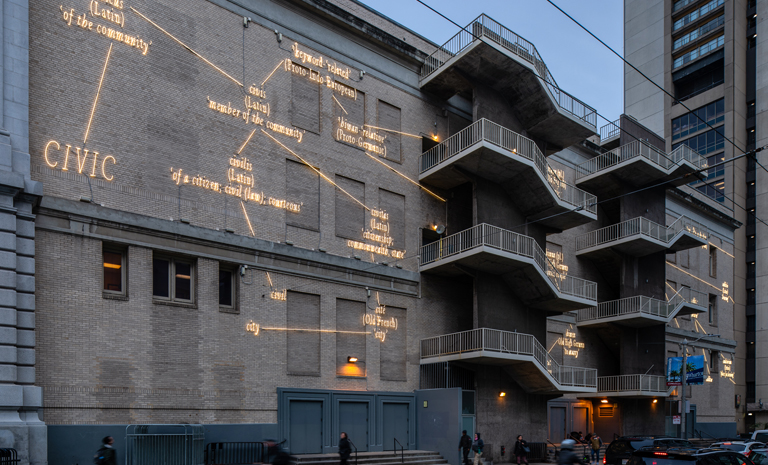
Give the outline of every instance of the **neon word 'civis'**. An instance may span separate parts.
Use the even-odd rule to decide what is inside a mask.
[[[96,177],[100,176],[107,181],[112,181],[115,177],[107,173],[107,164],[115,165],[116,161],[115,157],[111,155],[104,156],[99,161],[100,153],[68,144],[63,147],[57,141],[51,140],[46,145],[44,151],[44,158],[47,165],[53,169],[58,169],[62,171],[69,171],[71,159],[73,165],[72,170],[76,169],[79,174],[85,174],[91,177]],[[58,156],[54,155],[55,151],[62,152]]]

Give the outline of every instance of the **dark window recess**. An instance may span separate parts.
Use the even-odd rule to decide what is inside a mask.
[[[349,239],[362,240],[362,232],[366,229],[365,218],[365,208],[361,205],[365,203],[365,186],[363,183],[337,175],[335,181],[338,187],[335,190],[335,232],[337,236]]]
[[[754,128],[747,133],[747,145],[756,143],[756,134]]]
[[[753,37],[749,37],[747,41],[747,49],[752,49],[756,48],[756,37],[752,36]]]
[[[379,127],[396,131],[401,131],[401,109],[382,101],[378,101],[377,118]],[[397,132],[388,132],[383,142],[383,146],[386,150],[384,154],[379,154],[381,157],[401,163],[403,162],[401,151],[401,135]]]
[[[123,293],[124,254],[119,252],[103,251],[103,259],[104,283],[103,290],[118,293]]]
[[[233,307],[234,281],[233,276],[234,273],[230,270],[219,270],[219,306]]]
[[[755,28],[756,26],[757,18],[754,16],[750,17],[748,19],[747,29]]]
[[[320,93],[321,87],[314,81],[309,78],[310,75],[317,75],[317,72],[304,67],[293,62],[292,68],[300,72],[292,72],[291,77],[291,121],[293,126],[315,133],[320,133]]]
[[[747,103],[747,118],[751,118],[756,116],[756,110],[755,101],[752,101]]]
[[[746,359],[754,361],[755,357],[755,346],[754,342],[749,342],[748,344],[747,342],[746,355]]]
[[[755,401],[755,394],[756,392],[755,387],[755,383],[753,382],[747,382],[746,385],[746,402],[750,403],[754,403]]]
[[[747,323],[747,329],[746,327],[747,332],[754,332],[756,329],[756,321],[755,316],[748,316],[746,317]]]
[[[754,263],[748,263],[747,266],[747,278],[755,278],[756,274],[755,272],[756,268],[756,264]]]
[[[439,142],[433,138],[426,137],[422,137],[422,153],[426,152],[436,146],[439,145]],[[754,114],[754,109],[753,112]]]
[[[675,98],[682,101],[719,85],[724,82],[724,61],[720,59],[700,69],[692,72],[674,81]]]
[[[756,300],[755,296],[755,292],[754,289],[751,289],[747,291],[747,305],[755,305]]]
[[[191,284],[191,272],[192,268],[190,263],[176,262],[175,265],[175,271],[176,273],[174,277],[175,281],[175,289],[174,298],[182,300],[191,300],[191,293],[192,289]]]
[[[716,325],[717,319],[716,312],[717,314],[717,303],[718,295],[713,294],[709,294],[708,317],[708,322],[712,325]]]
[[[301,206],[298,212],[290,211],[286,210],[285,216],[287,224],[301,228],[319,231],[319,175],[309,167],[301,163],[290,160],[286,160],[286,197]]]
[[[153,296],[168,298],[170,297],[170,284],[169,280],[170,266],[170,261],[165,259],[156,259],[153,260]]]

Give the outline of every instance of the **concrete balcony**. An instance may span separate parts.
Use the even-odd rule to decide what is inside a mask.
[[[611,258],[615,252],[637,257],[642,257],[659,251],[678,251],[708,245],[708,227],[685,216],[681,216],[669,226],[664,226],[641,217],[636,218],[590,232],[576,237],[576,255],[593,259],[602,260]]]
[[[564,91],[560,90],[534,45],[485,15],[481,15],[464,28],[426,59],[421,70],[420,85],[423,90],[443,99],[448,99],[461,91],[470,95],[476,82],[498,91],[500,98],[504,98],[530,135],[545,140],[552,146],[564,148],[596,134],[596,111]]]
[[[479,328],[462,332],[438,336],[421,340],[420,364],[426,364],[450,361],[460,361],[477,364],[496,366],[507,369],[527,392],[535,393],[596,392],[597,369],[563,366],[557,363],[534,336],[525,334],[486,328]]]
[[[636,296],[601,303],[594,307],[578,310],[576,319],[578,327],[603,327],[613,324],[632,327],[643,327],[668,323],[678,316],[706,313],[708,309],[708,294],[687,288],[683,288],[666,301],[643,296]]]
[[[606,150],[611,150],[617,148],[620,144],[621,127],[620,126],[620,118],[614,121],[606,124],[600,128],[600,146]]]
[[[603,398],[605,397],[642,398],[667,397],[674,388],[666,386],[666,378],[663,376],[639,374],[633,374],[631,375],[603,376],[597,378],[597,392],[578,396],[584,398]]]
[[[419,180],[446,190],[468,181],[464,173],[468,173],[496,183],[504,187],[511,196],[516,199],[521,212],[530,218],[552,228],[563,230],[597,220],[597,197],[563,181],[549,165],[545,157],[533,141],[486,119],[481,119],[421,155]]]
[[[446,276],[460,276],[468,269],[496,275],[503,275],[506,282],[523,302],[532,307],[550,311],[564,312],[582,308],[586,305],[596,305],[597,286],[595,282],[561,274],[546,256],[544,251],[533,238],[486,224],[480,224],[464,231],[446,237],[420,248],[420,272]]]
[[[667,182],[675,187],[706,176],[706,172],[700,173],[698,177],[693,173],[707,166],[707,159],[686,146],[681,146],[667,154],[644,141],[636,140],[593,158],[577,166],[577,177],[576,184],[587,191],[602,195],[615,192],[622,187],[627,186],[634,187],[657,183]]]

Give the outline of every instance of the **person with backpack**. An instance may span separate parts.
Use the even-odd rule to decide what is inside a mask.
[[[603,444],[603,442],[599,436],[599,435],[595,433],[591,436],[590,440],[591,450],[591,463],[595,465],[599,465],[600,457],[600,449]]]
[[[482,456],[484,445],[484,441],[480,438],[480,434],[476,432],[474,436],[474,440],[471,447],[472,451],[474,452],[473,465],[477,465],[482,462],[481,458]]]
[[[524,440],[522,435],[518,435],[517,440],[514,446],[513,453],[516,457],[516,461],[518,465],[522,463],[528,464],[527,455],[530,451],[530,449],[527,445],[527,442]]]
[[[102,447],[98,449],[97,453],[94,458],[94,465],[117,465],[116,455],[115,451],[113,447],[114,440],[112,436],[107,436],[102,439]]]
[[[463,459],[462,463],[465,465],[469,465],[468,455],[472,444],[472,440],[468,434],[466,430],[463,430],[459,445],[459,451],[462,452]]]

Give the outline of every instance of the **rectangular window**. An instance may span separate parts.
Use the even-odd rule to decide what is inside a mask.
[[[387,138],[382,142],[386,151],[381,157],[400,163],[403,162],[401,154],[401,136],[399,132],[401,130],[401,109],[382,101],[378,101],[377,117],[378,119],[378,126],[382,128],[392,130],[385,132]]]
[[[708,317],[708,323],[712,326],[717,326],[717,315],[718,295],[714,294],[709,294]]]
[[[157,256],[153,258],[153,297],[157,299],[186,303],[192,303],[194,300],[194,265],[192,261],[183,259]]]
[[[673,50],[675,50],[686,45],[691,42],[713,31],[724,24],[724,15],[722,15],[710,21],[704,25],[676,39],[673,44]]]
[[[287,291],[286,308],[286,325],[292,330],[287,332],[286,337],[287,373],[293,375],[320,376],[320,355],[321,351],[320,326],[320,296],[318,295]]]
[[[220,264],[219,275],[219,306],[222,311],[234,312],[236,309],[236,294],[237,284],[236,273],[233,269],[222,268],[222,264]]]
[[[385,331],[380,346],[380,377],[382,380],[399,381],[407,381],[407,339],[406,310],[403,308],[396,308],[387,306],[383,317],[393,324],[395,329],[390,328],[385,330],[379,326],[377,332]]]
[[[365,150],[364,142],[374,142],[364,137],[364,131],[369,130],[365,125],[367,121],[366,116],[365,93],[359,91],[340,82],[336,82],[336,86],[348,91],[340,94],[334,93],[332,99],[334,111],[334,138],[338,141],[354,147],[358,149]]]
[[[724,44],[724,35],[719,37],[715,38],[705,44],[686,53],[676,58],[673,63],[673,69],[680,67],[707,54],[716,49]]]
[[[676,140],[702,130],[708,128],[707,124],[714,125],[724,121],[724,99],[721,99],[672,120],[672,139]]]
[[[366,377],[366,327],[365,323],[366,313],[366,303],[340,299],[336,300],[336,330],[340,331],[336,335],[336,370],[337,376]],[[367,312],[373,319],[377,316],[372,310]],[[375,324],[367,327],[370,328],[375,327]]]
[[[405,233],[406,229],[405,220],[405,197],[401,195],[383,189],[379,189],[379,208],[387,213],[387,220],[376,223],[384,226],[387,230],[384,235],[388,236],[392,239],[392,243],[387,245],[391,248],[402,250],[406,249],[405,242]]]
[[[709,366],[710,372],[718,372],[719,370],[718,364],[719,352],[717,351],[711,350],[710,353],[709,362]]]
[[[709,249],[709,276],[716,278],[717,276],[717,248],[710,246]]]
[[[293,126],[318,134],[320,131],[320,94],[321,88],[315,79],[320,76],[318,72],[309,68],[304,67],[299,64],[292,63],[291,90],[292,88],[291,103],[291,121]]]
[[[103,291],[108,294],[115,295],[126,295],[126,262],[126,251],[122,250],[103,247],[102,256],[103,254]]]
[[[724,0],[713,0],[700,8],[693,11],[675,21],[673,25],[673,32],[696,20],[708,14],[724,4]]]
[[[338,187],[335,190],[335,232],[336,236],[361,241],[363,237],[363,230],[366,229],[365,218],[365,209],[362,204],[365,204],[365,184],[342,176],[337,175],[335,181]]]
[[[320,179],[318,174],[310,168],[302,163],[297,162],[290,160],[286,160],[286,198],[292,202],[299,204],[300,208],[298,212],[286,210],[286,223],[292,226],[315,231],[319,231],[319,205]]]

